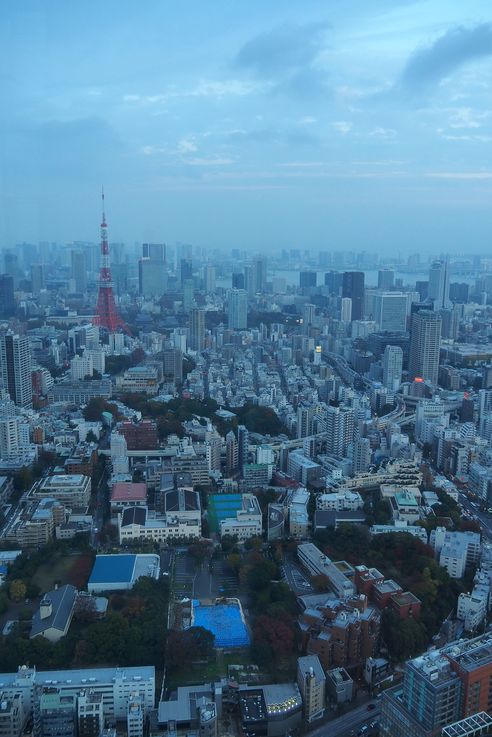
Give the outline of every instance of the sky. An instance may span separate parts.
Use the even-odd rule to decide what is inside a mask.
[[[110,240],[131,243],[145,240],[192,243],[203,248],[242,248],[266,254],[287,247],[317,250],[366,250],[388,255],[416,253],[490,253],[492,230],[492,3],[488,0],[189,0],[103,1],[20,0],[0,6],[0,249],[22,241],[99,240],[101,184],[105,187]]]

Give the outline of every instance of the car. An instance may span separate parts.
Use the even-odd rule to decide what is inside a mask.
[[[367,710],[370,711],[375,709],[377,704],[371,703],[367,705]]]
[[[359,730],[357,734],[359,736],[357,737],[362,737],[362,735],[364,735],[368,732],[368,728],[367,725],[363,725]]]

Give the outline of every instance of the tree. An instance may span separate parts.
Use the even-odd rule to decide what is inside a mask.
[[[25,583],[20,579],[15,579],[10,583],[9,592],[10,598],[15,601],[19,601],[23,600],[26,596],[27,588]]]
[[[213,652],[214,636],[211,632],[202,627],[192,627],[186,630],[170,632],[167,642],[167,653],[166,662],[169,668],[175,670],[188,667],[196,660],[210,656]]]

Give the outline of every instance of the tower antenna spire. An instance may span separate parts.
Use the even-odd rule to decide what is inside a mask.
[[[101,258],[100,273],[96,311],[94,318],[94,324],[106,329],[110,333],[116,333],[118,329],[124,330],[127,334],[131,334],[124,321],[118,311],[114,298],[110,262],[110,256],[105,215],[104,189],[102,186],[102,212],[101,235]]]

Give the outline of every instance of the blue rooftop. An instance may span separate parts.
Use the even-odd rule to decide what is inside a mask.
[[[136,560],[136,555],[128,554],[116,554],[114,555],[97,555],[95,561],[89,581],[89,583],[94,583],[98,584],[105,583],[120,583],[131,582]]]

